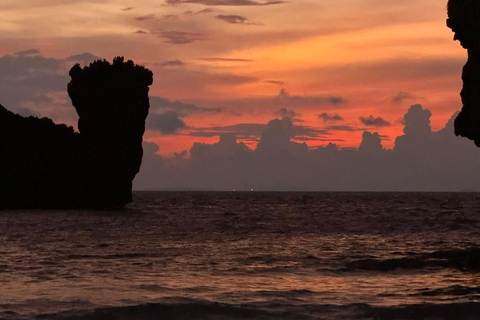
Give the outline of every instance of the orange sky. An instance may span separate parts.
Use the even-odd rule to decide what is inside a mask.
[[[27,1],[3,0],[0,4],[0,57],[31,49],[37,49],[35,54],[64,62],[65,68],[54,72],[65,72],[75,62],[64,58],[86,52],[110,60],[115,56],[122,55],[154,70],[154,80],[150,95],[196,106],[183,112],[173,106],[163,109],[152,103],[151,115],[173,110],[183,124],[174,130],[157,130],[154,122],[144,137],[158,144],[162,155],[170,155],[189,149],[194,142],[216,142],[221,132],[242,132],[239,140],[254,148],[258,133],[251,124],[265,124],[272,119],[285,116],[293,117],[295,124],[310,130],[308,135],[295,137],[297,142],[305,142],[312,147],[333,142],[343,147],[358,147],[363,130],[380,133],[385,148],[392,148],[396,136],[402,134],[402,118],[410,105],[418,103],[432,111],[431,121],[433,130],[441,129],[454,112],[460,109],[461,68],[467,56],[459,44],[452,41],[453,35],[445,25],[446,2],[431,0],[380,1],[374,0],[300,0],[270,3],[266,0],[144,0],[140,1],[118,0],[31,0]],[[74,124],[75,120],[64,106],[69,101],[59,88],[46,94],[50,100],[50,105],[36,101],[18,100],[19,108],[26,108],[37,114]],[[321,118],[321,114],[338,117],[329,121]],[[13,110],[17,106],[9,106],[0,96],[0,103]],[[364,124],[361,119],[375,120],[374,124]]]

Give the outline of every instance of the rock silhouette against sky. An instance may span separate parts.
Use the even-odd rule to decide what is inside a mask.
[[[116,57],[112,64],[105,60],[98,60],[83,68],[77,64],[70,71],[71,80],[68,86],[68,93],[79,116],[78,126],[80,134],[74,132],[73,128],[65,125],[56,125],[49,118],[23,117],[0,107],[0,189],[3,199],[0,206],[13,208],[20,207],[114,207],[122,206],[131,201],[132,180],[140,168],[143,154],[142,147],[142,139],[149,108],[148,90],[153,81],[152,72],[121,57]]]
[[[468,58],[467,62],[463,68],[462,81],[463,79],[463,88],[461,92],[461,96],[463,107],[455,122],[455,134],[466,137],[474,141],[476,145],[480,147],[480,2],[473,0],[449,0],[448,5],[448,14],[447,25],[455,33],[454,40],[458,40],[463,48],[467,49],[468,54]]]

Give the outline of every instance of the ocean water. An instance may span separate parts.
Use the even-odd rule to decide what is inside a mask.
[[[87,210],[22,210],[0,211],[0,319],[480,319],[480,193],[295,193],[273,192],[135,192],[135,203],[122,210],[101,211]]]

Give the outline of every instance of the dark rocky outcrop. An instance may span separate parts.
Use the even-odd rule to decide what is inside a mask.
[[[0,208],[103,207],[120,207],[130,202],[132,181],[140,168],[142,157],[142,139],[149,107],[148,91],[153,79],[151,71],[135,64],[131,61],[124,61],[123,57],[116,57],[111,65],[108,61],[98,60],[83,68],[76,64],[70,71],[71,80],[68,86],[68,93],[79,116],[78,126],[80,133],[75,133],[72,127],[56,125],[48,118],[22,117],[11,112],[0,106]]]
[[[448,0],[448,14],[447,25],[455,33],[454,40],[459,40],[463,48],[467,49],[468,55],[468,59],[463,69],[462,79],[463,81],[463,88],[461,92],[461,96],[463,107],[455,122],[455,134],[466,137],[474,141],[476,145],[480,147],[480,2],[477,0]]]

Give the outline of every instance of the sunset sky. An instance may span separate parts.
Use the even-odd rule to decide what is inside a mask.
[[[392,148],[396,136],[403,134],[402,117],[411,105],[418,103],[432,111],[431,124],[434,131],[441,129],[456,110],[460,110],[461,70],[466,58],[466,52],[452,40],[453,34],[445,25],[447,1],[429,0],[382,1],[378,0],[303,0],[281,1],[254,0],[35,0],[1,0],[0,8],[0,104],[24,115],[48,116],[56,121],[76,125],[76,115],[66,93],[68,69],[76,62],[87,63],[98,57],[108,59],[121,55],[151,69],[154,74],[154,83],[151,89],[151,111],[145,139],[158,145],[162,156],[170,156],[191,148],[194,142],[215,143],[221,133],[233,133],[253,150],[264,127],[271,119],[290,117],[298,128],[294,141],[304,142],[311,148],[333,142],[342,147],[359,147],[364,130],[380,133],[383,147]]]

